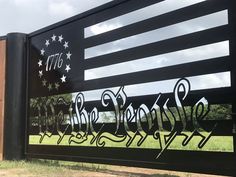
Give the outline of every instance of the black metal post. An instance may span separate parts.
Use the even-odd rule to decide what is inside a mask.
[[[231,34],[230,39],[230,52],[232,65],[231,72],[231,85],[233,89],[233,93],[232,98],[233,96],[234,100],[232,107],[232,109],[233,115],[232,113],[233,125],[233,132],[234,158],[235,163],[236,161],[236,16],[235,12],[236,8],[236,2],[234,1],[230,1],[229,15],[229,19],[230,31]],[[236,173],[234,170],[234,175],[236,175]]]
[[[5,104],[5,108],[4,143],[4,160],[17,160],[24,159],[25,155],[24,156],[25,140],[25,132],[26,110],[26,71],[27,67],[26,46],[26,41],[27,37],[26,34],[18,33],[11,33],[7,35],[7,50],[6,73],[6,81]]]

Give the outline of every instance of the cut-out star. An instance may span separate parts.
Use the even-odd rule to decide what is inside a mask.
[[[39,72],[39,77],[41,78],[43,75],[43,71],[41,69]]]
[[[64,74],[61,78],[62,83],[66,82],[66,76]]]
[[[42,65],[42,60],[39,60],[38,63],[39,67],[43,66]]]
[[[60,85],[58,84],[60,83],[55,83],[55,88],[57,91]]]
[[[49,40],[46,40],[45,45],[48,47],[50,44]]]
[[[45,51],[44,49],[40,49],[42,50],[40,51],[42,56],[44,55]]]
[[[54,33],[52,37],[51,36],[52,41],[56,41],[56,35]]]
[[[62,35],[60,35],[58,41],[61,43],[63,39],[64,39]]]
[[[47,83],[48,82],[44,79],[42,82],[42,85],[45,87]]]
[[[49,91],[53,90],[52,89],[52,84],[50,83],[49,82],[48,87]]]
[[[70,65],[66,65],[65,71],[66,69],[67,73],[71,70]]]
[[[66,55],[68,60],[69,58],[70,60],[72,53],[70,53],[70,50]]]
[[[68,44],[69,43],[65,41],[64,45],[63,45],[65,49],[69,47]]]

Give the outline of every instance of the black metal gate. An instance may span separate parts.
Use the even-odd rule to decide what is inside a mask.
[[[236,64],[235,11],[236,3],[232,0],[183,0],[179,1],[171,0],[152,0],[146,1],[125,0],[114,1],[103,6],[28,35],[28,44],[29,50],[28,59],[28,94],[29,100],[26,156],[30,158],[44,158],[104,163],[154,168],[228,175],[236,175],[235,160],[236,156],[235,121],[236,83],[235,72]]]

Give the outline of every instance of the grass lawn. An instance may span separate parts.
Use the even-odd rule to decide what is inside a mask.
[[[139,168],[107,165],[95,164],[81,163],[71,162],[57,161],[47,160],[33,160],[29,161],[0,161],[0,176],[3,177],[210,177],[210,175],[197,174],[180,172],[176,172],[160,170]]]
[[[200,136],[194,136],[192,140],[185,146],[182,146],[182,142],[184,138],[184,136],[177,136],[168,148],[168,149],[183,150],[188,150],[205,151],[226,152],[233,152],[233,137],[227,136],[212,136],[202,149],[198,148],[198,143],[200,142],[201,138]],[[137,147],[137,143],[139,139],[138,137],[133,141],[129,148],[143,148],[156,149],[160,149],[160,145],[159,141],[154,139],[152,136],[148,136],[141,146]],[[43,140],[42,145],[56,145],[59,137],[58,135],[54,135],[50,137],[51,138],[45,136]],[[126,148],[127,139],[126,137],[125,141],[117,143],[107,140],[106,141],[106,147],[122,147]],[[91,144],[90,143],[92,136],[88,135],[88,140],[84,142],[81,144],[71,143],[70,145],[73,146],[96,146],[96,144],[95,143]],[[29,138],[29,144],[34,145],[39,145],[39,142],[40,136],[35,135],[31,135]],[[61,143],[58,145],[69,145],[68,143],[68,138],[69,140],[70,135],[65,135]]]

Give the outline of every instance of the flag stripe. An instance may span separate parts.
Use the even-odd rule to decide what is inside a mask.
[[[186,7],[205,1],[206,0],[179,0],[177,4],[175,0],[166,0],[161,2],[160,2],[140,9],[120,16],[115,18],[110,19],[100,23],[85,28],[85,33],[84,31],[85,38],[100,34],[116,29],[132,24],[138,22],[157,16],[177,10]],[[141,14],[145,14],[146,15],[141,15]]]
[[[184,35],[193,33],[201,31],[228,24],[228,12],[229,11],[226,10],[208,15],[183,22],[169,26],[143,33],[133,36],[128,37],[107,43],[88,48],[85,49],[85,59],[89,59],[94,57],[103,55],[120,51],[128,49],[135,47],[144,45],[169,39]]]
[[[203,31],[196,33],[189,34],[182,36],[155,43],[149,44],[142,46],[137,47],[127,50],[121,51],[114,53],[93,58],[94,59],[88,60],[84,60],[85,65],[85,69],[91,69],[100,67],[119,63],[145,58],[152,56],[161,55],[168,53],[175,52],[180,50],[184,50],[210,44],[217,43],[222,41],[226,41],[230,39],[230,31],[228,25],[223,26]]]
[[[130,36],[136,35],[142,33],[164,27],[179,23],[210,14],[224,10],[226,10],[228,7],[227,3],[221,0],[222,1],[216,0],[212,1],[208,1],[200,3],[181,9],[174,11],[170,13],[164,14],[160,16],[154,17],[149,19],[126,26],[107,32],[101,34],[95,35],[86,39],[84,44],[86,49],[87,48],[92,47],[98,45],[106,43],[120,39]],[[113,11],[112,14],[114,13]]]
[[[124,90],[128,97],[142,96],[147,95],[151,95],[161,93],[169,93],[173,92],[173,88],[178,80],[177,78],[175,79],[165,80],[161,81],[157,81],[145,83],[126,85]],[[229,87],[231,86],[230,72],[222,72],[220,73],[216,73],[189,77],[186,78],[191,82],[191,90],[200,90],[216,88]],[[83,93],[86,99],[86,101],[89,101],[100,100],[103,92],[108,89],[114,91],[112,92],[116,93],[120,87],[110,87],[108,88],[85,91],[81,92]],[[75,96],[77,92],[72,94]]]
[[[92,69],[85,70],[85,80],[97,79],[100,78],[113,76],[125,74],[142,71],[153,69],[161,68],[170,66],[182,64],[198,61],[209,59],[216,59],[220,57],[228,56],[229,54],[229,41],[223,41],[225,42],[221,42],[202,46],[173,52],[160,55],[148,57],[131,61],[124,62],[116,64],[100,67]],[[215,52],[215,50],[219,51],[220,52]]]
[[[127,85],[157,81],[168,80],[178,78],[189,77],[207,74],[223,72],[228,71],[231,69],[230,61],[229,57],[221,57],[223,58],[216,59],[206,60],[199,62],[188,63],[179,65],[172,66],[156,69],[151,70],[143,71],[115,76],[96,79],[84,81],[83,90],[105,88],[118,86]]]
[[[84,39],[85,43],[84,54],[84,65],[85,63],[83,91],[88,101],[99,100],[102,93],[106,88],[114,91],[118,90],[121,85],[125,86],[127,96],[132,97],[156,94],[156,90],[163,93],[168,93],[173,91],[173,87],[179,78],[186,77],[190,80],[193,90],[198,90],[227,87],[231,86],[230,70],[228,24],[228,11],[225,6],[220,6],[221,1],[217,1],[217,8],[207,8],[212,1],[185,1],[185,5],[178,4],[176,9],[155,11],[155,15],[146,16],[146,14],[139,18],[134,18],[137,14],[146,12],[152,8],[156,8],[162,4],[166,5],[173,0],[167,0],[143,8],[96,24],[88,27],[84,28]],[[177,19],[165,23],[165,18],[176,13],[191,12],[187,9],[196,5],[199,11],[195,10],[190,16]],[[150,24],[149,26],[137,30],[135,28],[144,24]],[[116,26],[117,20],[121,20],[122,26]],[[206,7],[201,11],[200,2]],[[161,24],[154,24],[154,20],[161,21]],[[90,32],[95,29],[95,33]],[[110,29],[110,25],[114,24]]]

